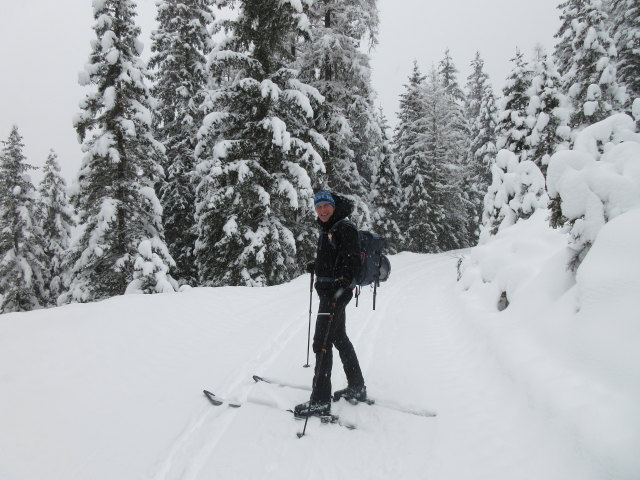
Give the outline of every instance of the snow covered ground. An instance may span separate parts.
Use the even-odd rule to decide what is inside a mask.
[[[102,302],[0,316],[0,480],[138,480],[272,479],[589,480],[640,478],[640,360],[637,345],[640,334],[640,210],[636,209],[606,223],[574,280],[563,268],[569,256],[564,235],[547,229],[543,211],[501,232],[494,240],[471,251],[434,255],[400,254],[392,257],[392,278],[379,289],[377,310],[371,310],[371,292],[364,291],[359,307],[348,306],[347,327],[359,355],[370,395],[384,402],[437,411],[436,418],[419,417],[379,406],[334,404],[334,412],[359,427],[354,431],[310,420],[305,438],[296,438],[303,425],[283,410],[308,399],[308,391],[253,383],[253,373],[310,386],[312,371],[302,367],[306,360],[309,289],[308,275],[283,286],[264,288],[198,288],[175,294],[125,296]],[[241,408],[213,407],[201,393],[204,387],[227,399],[248,400]],[[338,358],[334,364],[334,388],[341,388],[345,382]],[[496,309],[502,291],[510,302],[504,311]],[[461,282],[456,283],[458,257],[464,253]]]

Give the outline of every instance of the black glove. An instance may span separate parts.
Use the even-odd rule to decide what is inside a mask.
[[[309,273],[313,274],[315,270],[315,261],[313,261],[306,264],[306,272]]]
[[[351,282],[344,278],[345,277],[341,277],[339,278],[334,280],[333,284],[334,284],[335,291],[333,295],[334,299],[338,299],[349,287],[351,283]]]

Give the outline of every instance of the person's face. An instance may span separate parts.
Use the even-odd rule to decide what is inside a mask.
[[[327,203],[319,203],[315,208],[318,217],[324,224],[330,219],[334,212],[335,208],[331,204]]]

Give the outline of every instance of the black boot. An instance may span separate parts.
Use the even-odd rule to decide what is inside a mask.
[[[323,402],[309,401],[298,405],[294,409],[294,415],[298,417],[317,416],[324,416],[331,415],[331,402]]]
[[[348,401],[363,402],[367,400],[366,386],[362,386],[360,387],[348,387],[344,389],[336,391],[333,395],[333,401],[336,402],[343,398],[344,398]]]

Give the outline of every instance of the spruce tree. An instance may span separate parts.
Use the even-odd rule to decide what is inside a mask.
[[[15,125],[6,140],[1,142],[3,146],[0,155],[0,313],[19,311],[27,311],[43,307],[47,304],[46,277],[46,261],[43,236],[36,217],[37,200],[36,192],[27,172],[35,168],[26,163],[26,158],[23,153],[24,143]]]
[[[457,77],[458,71],[451,56],[448,47],[445,52],[445,56],[439,63],[438,70],[441,82],[447,94],[463,105],[465,101],[465,96],[463,91],[459,85]]]
[[[211,0],[163,0],[158,3],[158,29],[152,33],[152,55],[149,66],[154,69],[154,86],[151,92],[158,101],[155,120],[155,135],[163,144],[166,150],[166,160],[163,166],[166,176],[159,189],[160,202],[163,208],[163,222],[167,247],[176,264],[173,275],[181,284],[195,284],[197,277],[194,251],[197,235],[195,221],[195,151],[198,130],[202,124],[203,113],[200,107],[203,102],[208,80],[206,68],[206,56],[208,52],[213,18],[211,10]]]
[[[316,235],[312,212],[313,189],[324,185],[324,166],[321,154],[328,145],[323,137],[311,128],[315,107],[323,99],[317,90],[301,81],[290,66],[293,59],[292,38],[308,35],[306,9],[300,2],[275,0],[241,0],[237,17],[225,23],[230,36],[211,53],[210,63],[213,76],[233,68],[233,78],[210,95],[212,109],[204,119],[199,151],[203,155],[197,170],[201,179],[197,189],[196,215],[198,226],[196,256],[201,282],[207,285],[272,285],[287,282],[302,271],[301,265],[311,257]]]
[[[431,179],[432,221],[436,227],[437,237],[436,251],[447,251],[468,246],[467,218],[462,190],[466,187],[461,167],[461,139],[459,130],[460,124],[459,105],[442,84],[440,75],[433,66],[425,88],[425,141],[432,173]]]
[[[625,105],[628,109],[631,103],[640,96],[640,51],[640,2],[636,0],[612,0],[611,5],[612,27],[612,36],[617,48],[617,65],[618,81],[626,87],[629,102]]]
[[[445,92],[434,66],[426,83],[415,65],[414,71],[401,102],[401,119],[415,117],[410,124],[400,124],[396,134],[398,140],[397,145],[405,146],[398,152],[402,159],[400,177],[405,196],[404,223],[407,249],[418,252],[437,252],[465,246],[467,239],[463,201],[460,190],[461,184],[457,171],[456,159],[451,156],[457,148],[454,125],[455,118],[455,100]]]
[[[529,104],[529,97],[528,93],[532,77],[530,67],[524,59],[524,55],[517,48],[515,57],[511,59],[513,66],[503,89],[503,96],[497,122],[497,143],[496,147],[498,150],[504,148],[515,153],[521,161],[527,160],[528,156],[529,145],[526,138],[532,133],[527,121],[527,108]]]
[[[574,33],[572,25],[578,21],[579,9],[584,0],[566,0],[559,4],[557,8],[561,11],[560,15],[561,25],[558,31],[554,36],[557,40],[553,54],[555,63],[562,79],[569,71],[571,67],[573,54],[572,44]]]
[[[538,208],[546,208],[549,200],[545,188],[545,178],[539,168],[530,160],[520,160],[514,152],[503,149],[498,152],[492,167],[492,182],[484,199],[484,207],[480,239],[480,243],[486,242],[488,238],[499,231],[512,225],[520,219],[528,219]]]
[[[438,68],[439,79],[449,99],[448,104],[451,110],[448,115],[451,115],[451,132],[447,132],[451,139],[447,156],[456,166],[459,186],[465,185],[461,192],[466,219],[465,230],[468,236],[464,244],[474,244],[477,238],[478,223],[475,203],[479,202],[481,193],[474,193],[475,188],[468,151],[471,139],[469,125],[465,112],[466,97],[459,85],[457,77],[458,71],[447,48],[444,58],[440,62]]]
[[[481,191],[485,191],[490,181],[490,170],[491,156],[495,153],[496,135],[496,112],[495,97],[487,75],[484,71],[484,62],[478,52],[471,64],[472,71],[467,80],[466,91],[465,115],[469,124],[469,132],[470,140],[468,154],[469,164],[473,165],[474,177],[479,184],[478,186]]]
[[[68,253],[71,242],[71,233],[75,223],[73,210],[69,203],[67,192],[66,182],[62,176],[56,153],[51,149],[44,167],[44,177],[38,188],[42,210],[41,226],[44,240],[44,251],[46,259],[45,283],[48,287],[50,303],[56,304],[58,297],[63,291],[65,273],[63,267],[64,260]]]
[[[563,9],[563,23],[557,36],[561,40],[556,49],[556,58],[562,77],[564,90],[568,93],[573,109],[569,125],[575,130],[580,130],[609,116],[620,109],[626,98],[624,90],[617,84],[616,57],[616,50],[607,28],[607,15],[600,0],[569,0],[558,7]]]
[[[527,143],[529,150],[528,158],[535,163],[546,177],[546,169],[551,155],[570,140],[570,130],[568,126],[569,109],[566,97],[561,91],[561,80],[554,63],[552,56],[546,54],[541,48],[537,49],[532,68],[533,77],[528,91],[529,101],[527,108],[527,122],[530,126],[531,132],[527,138]]]
[[[375,232],[384,235],[386,239],[385,249],[390,253],[397,253],[403,243],[403,233],[398,223],[399,216],[402,209],[402,193],[396,161],[392,146],[392,140],[389,133],[387,120],[381,110],[379,116],[380,128],[384,136],[383,148],[379,151],[380,157],[376,163],[377,167],[371,185],[372,227]]]
[[[475,58],[471,63],[472,73],[467,77],[466,92],[465,114],[469,125],[469,135],[470,139],[465,172],[468,200],[471,204],[471,210],[468,216],[469,220],[468,229],[472,240],[478,239],[484,204],[484,197],[491,182],[491,168],[496,152],[496,123],[497,111],[494,94],[487,75],[484,71],[484,62],[477,51]]]
[[[367,199],[373,174],[376,169],[376,152],[381,148],[383,137],[379,127],[373,100],[374,94],[371,86],[369,56],[360,46],[368,40],[375,44],[378,25],[378,16],[375,0],[322,0],[314,3],[310,10],[311,30],[311,41],[300,46],[301,53],[299,63],[303,80],[316,88],[324,97],[324,101],[317,110],[315,121],[316,130],[328,140],[329,148],[324,157],[327,173],[327,187],[345,194],[355,202],[354,216],[357,223],[366,225],[370,223],[370,213]]]
[[[404,241],[399,250],[408,249],[411,242],[408,231],[411,221],[408,202],[409,197],[420,197],[422,177],[416,178],[412,175],[419,170],[419,166],[425,161],[424,151],[420,142],[424,131],[424,125],[421,121],[425,114],[425,109],[423,89],[425,76],[421,74],[417,62],[414,61],[412,72],[400,96],[398,120],[393,139],[394,151],[397,163],[402,191],[402,207],[400,217],[400,227],[404,235]],[[428,243],[435,244],[435,233],[431,231],[429,225],[424,225],[424,231],[429,236]],[[421,207],[421,204],[411,206],[411,208]],[[413,189],[417,189],[414,195]]]
[[[153,187],[164,177],[161,165],[164,148],[153,136],[152,127],[153,118],[146,67],[141,59],[142,45],[138,40],[140,30],[135,23],[135,3],[131,0],[103,0],[94,4],[94,11],[96,40],[92,42],[92,51],[81,80],[81,85],[92,86],[92,90],[81,103],[81,111],[74,121],[82,146],[84,155],[72,199],[77,210],[83,231],[70,256],[71,274],[69,289],[62,300],[87,302],[123,294],[133,279],[136,262],[143,257],[139,247],[151,242],[158,263],[165,267],[174,266],[173,261],[165,245],[162,223],[162,209]],[[169,279],[164,275],[158,275],[147,269],[150,280],[145,292],[168,291]]]

